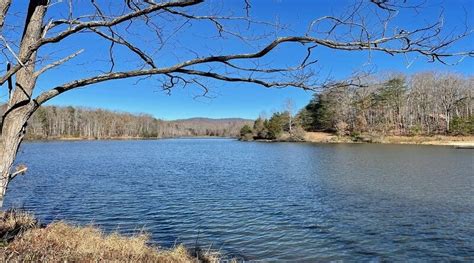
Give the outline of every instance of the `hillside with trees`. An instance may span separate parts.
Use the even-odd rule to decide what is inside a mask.
[[[45,106],[40,108],[34,113],[29,122],[26,137],[29,139],[51,139],[70,138],[93,139],[126,138],[159,138],[182,137],[205,136],[232,137],[237,137],[242,126],[252,122],[248,120],[235,118],[221,119],[196,118],[171,121],[164,121],[147,114],[135,114],[111,111],[100,109],[92,109],[77,107],[70,107]],[[1,106],[0,111],[4,111],[4,106]]]
[[[309,104],[298,112],[290,126],[291,114],[287,111],[274,113],[269,119],[260,118],[255,121],[253,127],[247,126],[241,129],[241,138],[248,140],[253,139],[263,139],[274,140],[284,136],[296,139],[302,137],[298,130],[313,131],[322,131],[334,133],[340,136],[349,136],[356,137],[361,134],[392,135],[410,136],[415,135],[474,135],[474,78],[450,73],[424,72],[408,76],[400,74],[393,74],[383,79],[366,79],[358,85],[341,85],[327,89],[315,94]],[[291,126],[294,132],[289,132]]]

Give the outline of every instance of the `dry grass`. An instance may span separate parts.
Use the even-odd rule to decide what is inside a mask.
[[[218,262],[220,257],[215,253],[199,253],[199,256],[193,255],[182,245],[170,250],[161,249],[148,245],[148,236],[143,234],[130,237],[122,236],[116,233],[106,235],[96,228],[91,226],[81,227],[72,225],[62,222],[53,223],[45,227],[39,227],[34,217],[27,213],[11,211],[1,213],[0,233],[16,233],[13,237],[9,234],[10,239],[5,241],[4,246],[0,251],[0,261],[5,262],[97,262],[101,261],[110,262]]]
[[[324,143],[333,142],[337,139],[337,136],[333,134],[325,132],[306,132],[304,135],[304,137],[305,141],[310,142]]]
[[[474,146],[474,136],[452,136],[436,135],[434,136],[377,136],[372,138],[372,139],[376,138],[376,143],[403,144],[413,144],[436,145],[466,146]],[[346,143],[351,142],[351,138],[349,136],[339,137],[333,134],[324,132],[306,132],[304,136],[305,141],[310,142],[326,143],[330,142],[339,143]]]
[[[403,144],[415,144],[436,145],[444,145],[461,146],[465,146],[474,145],[474,136],[451,136],[437,135],[435,136],[386,136],[385,139],[388,143]]]
[[[34,216],[26,212],[10,210],[5,212],[0,212],[0,240],[2,244],[6,244],[6,243],[11,241],[17,236],[30,229],[37,227],[38,223]]]

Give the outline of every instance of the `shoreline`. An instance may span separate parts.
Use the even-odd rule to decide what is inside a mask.
[[[450,136],[444,135],[422,136],[397,136],[393,135],[387,136],[383,136],[377,135],[373,136],[369,135],[361,135],[356,138],[348,136],[338,136],[334,134],[325,132],[306,132],[304,135],[304,140],[301,142],[318,143],[363,143],[386,144],[396,144],[401,145],[405,144],[412,145],[425,145],[442,146],[465,147],[467,148],[474,147],[474,136]]]
[[[346,144],[368,143],[373,144],[422,145],[445,146],[450,146],[462,148],[474,148],[474,136],[454,136],[444,135],[422,136],[399,136],[392,135],[388,136],[374,135],[369,135],[365,134],[357,137],[345,136],[337,136],[336,134],[325,132],[305,132],[303,138],[300,140],[290,139],[287,135],[286,138],[273,140],[263,139],[251,140],[257,142],[291,142],[314,143],[329,143]],[[25,142],[39,142],[62,141],[111,141],[116,140],[121,141],[144,140],[184,139],[239,139],[234,137],[206,136],[180,136],[176,137],[119,137],[97,138],[69,137],[62,137],[35,139],[25,139]]]
[[[60,141],[111,141],[115,140],[122,141],[145,140],[152,140],[175,139],[239,139],[235,137],[211,136],[179,136],[175,137],[113,137],[97,138],[75,137],[63,137],[41,138],[28,138],[23,141],[26,142],[39,142]]]
[[[287,135],[282,136],[282,138],[272,140],[268,139],[264,139],[248,140],[250,141],[270,143],[283,142],[308,143],[329,144],[382,144],[405,145],[419,145],[442,146],[450,146],[462,149],[474,149],[474,136],[450,136],[444,135],[422,136],[399,136],[391,135],[387,136],[363,134],[355,137],[347,136],[339,136],[335,134],[326,132],[305,132],[301,139],[294,139]]]

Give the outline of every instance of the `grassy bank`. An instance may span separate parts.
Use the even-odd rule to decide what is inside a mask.
[[[320,132],[306,132],[304,136],[304,141],[308,142],[327,143],[355,143],[360,142],[390,144],[409,144],[432,145],[464,146],[474,146],[474,136],[447,136],[443,135],[425,136],[384,136],[378,135],[362,134],[355,136],[338,136],[332,133]]]
[[[219,262],[219,255],[214,252],[204,252],[197,250],[193,252],[180,245],[172,249],[162,249],[148,244],[148,236],[144,234],[128,237],[122,236],[116,233],[106,235],[97,228],[90,226],[81,227],[61,222],[56,222],[42,227],[31,214],[19,211],[0,212],[0,237],[2,242],[0,249],[0,262],[99,262],[104,261],[111,262]]]

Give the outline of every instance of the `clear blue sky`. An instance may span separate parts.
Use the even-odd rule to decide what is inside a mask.
[[[167,119],[177,119],[201,116],[215,118],[232,117],[255,118],[262,112],[270,113],[281,109],[286,99],[292,99],[295,103],[296,108],[301,108],[310,100],[312,93],[293,88],[281,89],[267,89],[257,85],[211,81],[206,82],[210,88],[212,99],[194,96],[201,93],[197,88],[175,89],[170,96],[161,90],[157,79],[147,79],[136,84],[136,78],[98,84],[69,92],[50,101],[48,105],[67,105],[82,106],[138,113],[148,113],[158,118]],[[403,56],[395,57],[375,54],[368,65],[368,53],[332,51],[324,48],[315,49],[314,58],[318,59],[322,74],[342,78],[349,76],[352,71],[362,68],[375,68],[378,72],[391,71],[410,73],[427,70],[453,71],[468,75],[474,74],[474,63],[472,58],[468,58],[458,65],[449,67],[436,63],[427,63],[425,58],[418,59],[409,68]],[[307,0],[254,0],[250,11],[252,17],[258,20],[277,21],[289,26],[290,30],[278,32],[279,36],[302,33],[312,19],[325,15],[339,14],[353,1]],[[215,29],[208,23],[196,23],[186,26],[169,40],[171,44],[156,54],[156,60],[165,65],[194,55],[183,47],[188,47],[202,54],[210,54],[210,49],[220,54],[233,53],[239,51],[250,51],[255,50],[235,40],[216,41],[208,36],[215,35]],[[108,47],[95,36],[85,38],[79,37],[68,39],[61,48],[54,46],[47,48],[44,53],[55,51],[58,58],[85,46],[85,52],[71,63],[48,74],[39,80],[39,89],[45,89],[82,76],[90,76],[96,70],[95,66],[101,64],[103,69],[108,66],[102,60],[107,58]],[[471,28],[474,11],[474,0],[459,0],[445,1],[429,0],[418,14],[402,10],[396,21],[401,28],[412,29],[435,19],[442,11],[446,22],[444,26],[458,30],[463,27],[466,19]],[[304,56],[304,49],[298,45],[285,46],[272,52],[271,56],[263,61],[279,66],[286,65],[298,57]],[[199,13],[210,9],[230,13],[243,14],[243,1],[237,0],[228,1],[209,1],[203,6],[192,11]],[[114,53],[119,56],[117,67],[126,69],[133,62],[133,58],[118,47]],[[473,38],[471,37],[458,44],[457,49],[473,50],[474,45]],[[51,12],[51,16],[64,15],[66,6],[59,4]],[[137,43],[146,48],[156,47],[156,42]],[[21,12],[21,7],[17,0],[16,7]],[[269,38],[258,43],[268,43]],[[260,29],[255,29],[255,33],[261,33]],[[147,33],[139,32],[145,37]],[[75,1],[78,5],[83,1]]]

